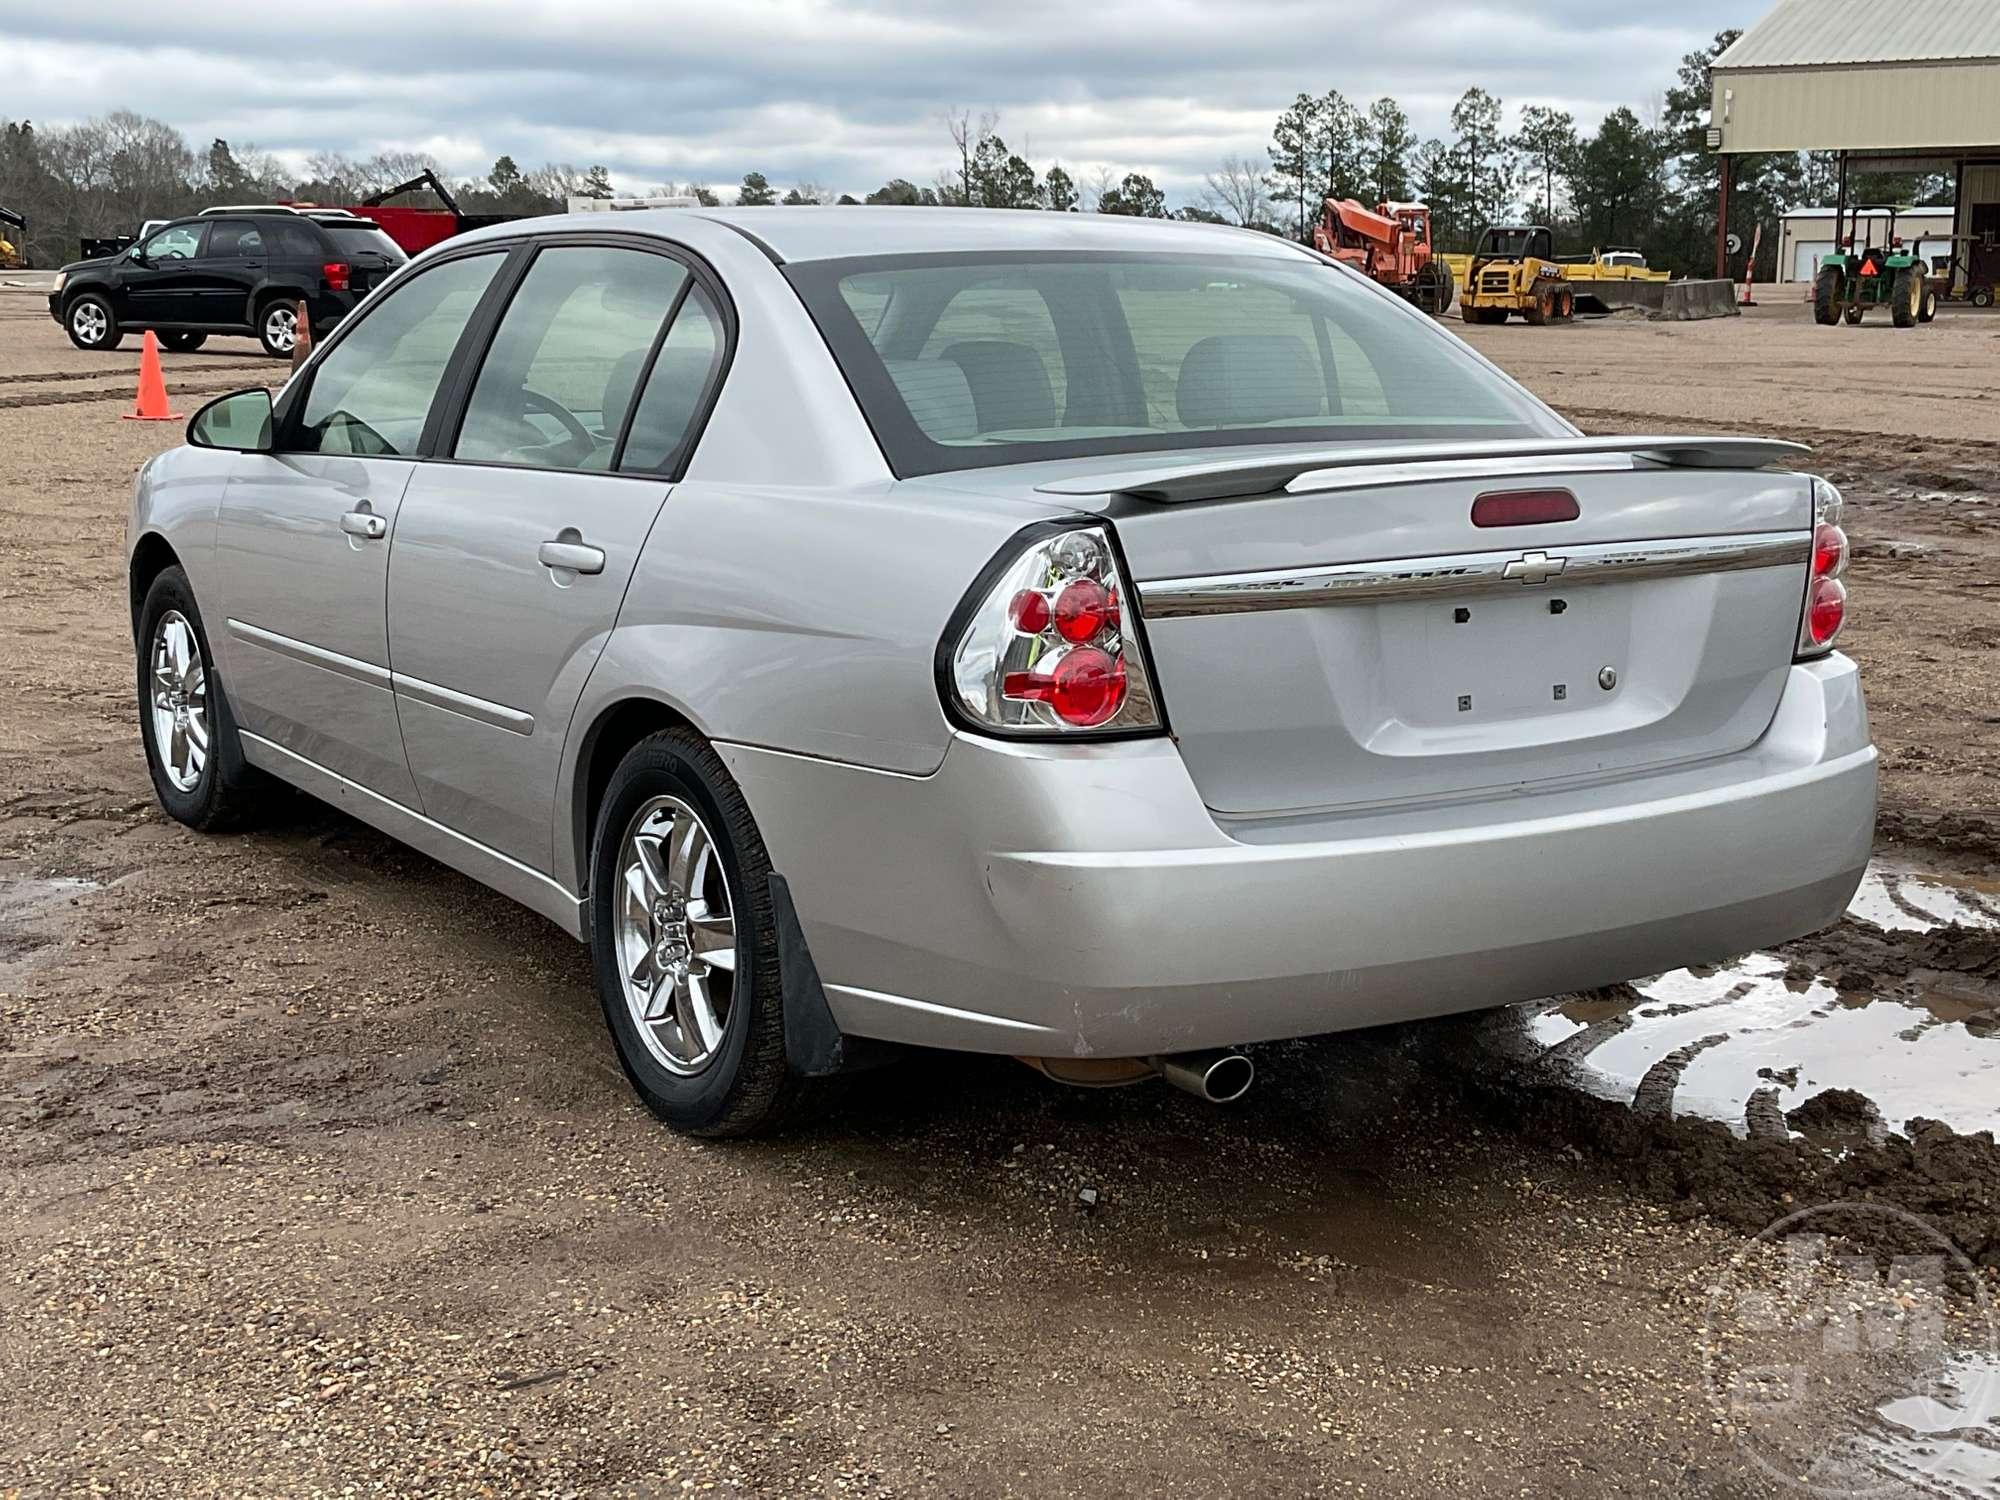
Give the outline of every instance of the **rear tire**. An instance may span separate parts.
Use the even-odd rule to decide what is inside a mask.
[[[1913,267],[1906,267],[1897,273],[1891,288],[1891,307],[1894,326],[1901,328],[1914,327],[1918,321],[1923,294],[1922,279]]]
[[[137,687],[142,739],[154,788],[164,810],[176,820],[200,831],[221,831],[253,823],[268,796],[271,784],[244,760],[236,725],[207,641],[201,615],[184,571],[177,565],[164,569],[152,582],[140,611],[137,638]]]
[[[624,1071],[643,1102],[659,1119],[684,1132],[711,1137],[745,1136],[775,1128],[791,1113],[805,1089],[786,1061],[783,1006],[768,856],[743,795],[710,745],[689,730],[668,730],[646,738],[627,754],[610,780],[595,827],[591,860],[591,939],[597,992]],[[703,942],[717,939],[716,900],[726,904],[732,968],[699,959]],[[671,857],[691,819],[707,851],[678,862]]]
[[[273,358],[290,360],[296,343],[298,299],[275,298],[260,305],[256,314],[257,336],[266,354]]]
[[[117,348],[122,339],[123,333],[109,303],[97,293],[83,293],[74,298],[65,310],[64,325],[71,342],[80,349],[88,351],[109,351]]]
[[[1815,281],[1813,305],[1815,322],[1821,325],[1831,326],[1837,323],[1841,314],[1841,303],[1843,299],[1842,274],[1838,267],[1830,266],[1820,269]]]
[[[163,332],[158,335],[161,345],[169,351],[182,353],[196,351],[206,342],[207,334],[200,332],[177,331],[179,332]]]
[[[1982,285],[1972,289],[1969,295],[1969,299],[1974,306],[1982,308],[1992,307],[1995,299],[1995,289],[1990,285]]]

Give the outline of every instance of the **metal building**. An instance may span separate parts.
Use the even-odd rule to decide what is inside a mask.
[[[1839,152],[1843,209],[1849,168],[1870,171],[1946,171],[1956,180],[1952,286],[1958,291],[2000,283],[2000,0],[1902,0],[1890,7],[1873,0],[1782,0],[1713,63],[1709,148],[1721,154],[1725,211],[1732,155],[1804,150]]]

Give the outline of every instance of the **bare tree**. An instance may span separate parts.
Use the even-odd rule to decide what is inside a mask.
[[[960,107],[946,112],[943,117],[954,147],[959,157],[959,172],[954,197],[946,200],[964,204],[973,202],[972,181],[973,160],[981,143],[995,134],[999,118],[997,111],[982,111],[975,122],[969,110]]]
[[[1262,172],[1250,162],[1233,155],[1224,159],[1215,172],[1207,175],[1201,198],[1204,206],[1224,215],[1238,225],[1249,227],[1268,220],[1270,201]]]
[[[1110,166],[1101,165],[1087,172],[1080,180],[1083,198],[1091,212],[1101,211],[1103,202],[1107,194],[1116,193],[1118,182],[1117,174]]]

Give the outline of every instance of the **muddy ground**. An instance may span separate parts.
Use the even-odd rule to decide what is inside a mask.
[[[1787,306],[1727,324],[1475,330],[1480,347],[1594,428],[1745,428],[1807,439],[1853,503],[1855,625],[1884,759],[1885,846],[1855,918],[1777,954],[1512,1012],[1259,1050],[1263,1080],[1239,1109],[1211,1111],[1161,1089],[1065,1093],[1010,1063],[940,1057],[865,1080],[841,1112],[781,1141],[716,1147],[670,1136],[634,1106],[606,1043],[581,951],[515,906],[303,799],[259,834],[194,837],[156,811],[137,746],[119,541],[132,470],[179,430],[120,421],[134,358],[74,352],[32,296],[0,296],[0,595],[9,627],[0,687],[0,1494],[954,1494],[1769,1494],[1782,1458],[1825,1450],[1819,1481],[1888,1475],[1889,1493],[2000,1494],[2000,1433],[1970,1408],[1956,1430],[1906,1418],[1937,1353],[1987,1343],[1973,1280],[1935,1298],[1892,1290],[1892,1318],[1933,1314],[1931,1345],[1799,1337],[1789,1355],[1816,1395],[1785,1428],[1716,1407],[1714,1286],[1735,1257],[1777,1286],[1786,1268],[1749,1238],[1781,1214],[1835,1198],[1905,1206],[1988,1267],[2000,1266],[2000,1179],[1984,1128],[2000,1118],[1994,878],[2000,871],[2000,319],[1949,315],[1921,333],[1813,328]],[[273,372],[246,340],[167,360],[179,408]],[[1852,1232],[1892,1251],[1919,1221],[1854,1210]]]

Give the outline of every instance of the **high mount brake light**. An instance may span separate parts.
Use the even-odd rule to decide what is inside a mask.
[[[1830,652],[1844,624],[1848,594],[1842,579],[1849,557],[1849,541],[1839,524],[1843,501],[1838,489],[1816,476],[1811,480],[1814,506],[1814,528],[1813,545],[1795,654],[1798,659],[1808,659]]]
[[[1081,526],[1033,534],[985,575],[958,614],[957,636],[947,638],[941,663],[942,689],[955,715],[982,732],[1017,737],[1158,733],[1163,727],[1150,674],[1127,602],[1131,597],[1105,527]]]

